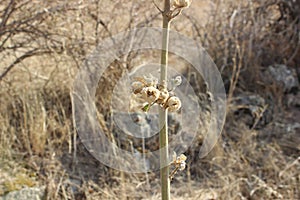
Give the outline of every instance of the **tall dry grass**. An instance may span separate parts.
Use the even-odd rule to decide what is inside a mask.
[[[90,156],[76,136],[73,124],[70,95],[72,81],[83,60],[102,39],[123,30],[138,26],[158,26],[161,19],[151,1],[122,1],[113,2],[105,1],[81,2],[70,1],[66,3],[57,1],[40,4],[26,4],[21,8],[27,12],[12,12],[9,22],[31,17],[31,13],[35,13],[51,7],[60,8],[52,12],[45,13],[33,23],[40,30],[32,33],[24,31],[20,35],[12,36],[0,51],[1,61],[0,74],[23,53],[33,47],[43,51],[43,55],[35,54],[16,64],[0,81],[0,195],[27,186],[46,186],[46,199],[159,199],[158,172],[149,173],[149,186],[146,182],[144,174],[126,174],[106,167]],[[292,68],[299,67],[299,14],[296,8],[300,1],[219,1],[193,1],[191,8],[195,9],[193,14],[186,11],[173,28],[192,37],[204,46],[218,66],[222,74],[230,100],[244,93],[257,94],[265,98],[272,109],[269,113],[273,117],[259,128],[253,129],[238,116],[234,101],[230,101],[226,123],[221,140],[209,156],[201,160],[197,157],[202,138],[200,137],[187,152],[189,158],[188,169],[182,176],[175,177],[172,183],[171,195],[177,199],[297,199],[299,195],[299,151],[299,128],[291,126],[296,123],[299,115],[299,107],[288,108],[284,103],[287,94],[282,91],[281,83],[274,82],[270,85],[263,73],[270,64],[283,63]],[[115,62],[116,67],[108,68],[106,78],[100,81],[111,90],[121,73],[117,65],[125,64]],[[98,109],[103,114],[101,123],[105,124],[110,112],[109,97],[99,99],[98,105],[108,105]],[[130,71],[135,60],[129,56],[126,66]],[[0,29],[0,41],[3,42],[7,35]],[[12,1],[5,0],[1,6],[1,10]],[[201,84],[201,77],[197,77],[198,81],[194,81],[194,85]],[[99,87],[97,92],[106,94],[104,88]],[[23,28],[33,28],[25,23]],[[205,6],[203,15],[198,15]],[[24,36],[27,41],[17,39]],[[11,45],[18,47],[10,50]],[[295,2],[293,6],[287,4]]]

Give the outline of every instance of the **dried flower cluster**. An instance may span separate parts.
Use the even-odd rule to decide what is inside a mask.
[[[184,170],[186,166],[186,162],[185,162],[187,158],[184,154],[181,154],[181,155],[177,157],[176,153],[174,151],[173,160],[170,164],[170,165],[174,165],[175,167],[175,168],[171,173],[169,177],[171,178],[169,179],[173,179],[174,175],[178,172],[176,171],[182,171]]]
[[[188,8],[190,5],[192,0],[173,0],[172,4],[175,8],[179,9]]]
[[[154,77],[150,75],[150,77],[136,77],[134,81],[131,85],[133,93],[133,94],[138,95],[147,103],[142,109],[145,111],[148,111],[152,105],[157,104],[171,112],[173,112],[178,111],[181,107],[181,102],[179,98],[174,95],[173,91],[175,87],[170,91],[168,91],[163,85],[159,84],[158,85],[158,80]],[[180,85],[181,81],[181,77],[177,77],[173,80],[175,80],[175,86],[176,86]]]
[[[170,20],[174,18],[180,14],[181,14],[182,10],[189,7],[192,1],[193,0],[172,0],[171,3],[171,8],[166,14],[163,10],[162,11],[159,7],[153,0],[153,2],[157,9],[163,14],[165,13],[166,15],[169,19]]]
[[[189,7],[192,1],[193,0],[173,0],[171,6],[172,4],[172,7],[170,13],[168,15],[169,18],[172,19],[181,14],[182,10]]]

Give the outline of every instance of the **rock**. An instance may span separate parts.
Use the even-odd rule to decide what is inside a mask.
[[[267,75],[270,75],[274,80],[282,83],[284,87],[284,91],[286,92],[290,91],[294,88],[298,88],[299,87],[299,83],[297,78],[297,74],[295,70],[293,69],[288,68],[286,65],[280,64],[276,64],[268,67],[267,72],[266,70]]]
[[[296,94],[297,95],[293,94],[288,94],[286,98],[286,101],[285,102],[288,108],[291,108],[296,107],[300,108],[300,93]]]
[[[273,106],[268,104],[265,99],[257,94],[244,94],[235,98],[232,102],[233,106],[232,108],[237,117],[240,121],[243,121],[252,128],[260,128],[264,126],[269,123],[272,119],[272,110],[271,107]]]
[[[44,196],[45,192],[45,187],[40,187],[42,188],[37,187],[33,187],[31,188],[24,188],[18,191],[14,191],[10,192],[2,197],[0,197],[0,200],[42,200]]]
[[[64,181],[64,186],[69,189],[70,189],[72,193],[76,195],[80,193],[80,191],[79,190],[82,185],[82,181],[77,178],[78,179],[74,178],[70,178]]]

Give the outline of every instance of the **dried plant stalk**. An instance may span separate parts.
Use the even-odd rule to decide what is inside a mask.
[[[159,135],[160,153],[160,163],[161,167],[160,171],[161,183],[161,188],[162,200],[170,200],[170,183],[169,174],[168,157],[169,159],[168,150],[168,127],[167,120],[168,116],[167,113],[167,109],[161,108],[159,110],[159,125],[160,131]],[[163,87],[167,88],[167,76],[168,54],[169,31],[170,21],[170,17],[168,17],[171,9],[170,0],[165,0],[164,7],[164,11],[162,12],[163,16],[163,32],[162,39],[161,62],[161,71],[160,82]]]

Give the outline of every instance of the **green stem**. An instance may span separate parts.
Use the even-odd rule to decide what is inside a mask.
[[[170,188],[169,169],[168,162],[169,158],[168,147],[168,126],[167,122],[168,117],[167,112],[164,108],[160,108],[159,113],[159,124],[160,132],[159,136],[160,150],[160,166],[161,188],[162,200],[170,200]],[[167,85],[167,76],[168,54],[169,31],[170,22],[170,18],[167,16],[170,12],[170,0],[165,0],[164,10],[163,15],[163,32],[162,39],[161,62],[161,73],[160,82],[166,89]]]

